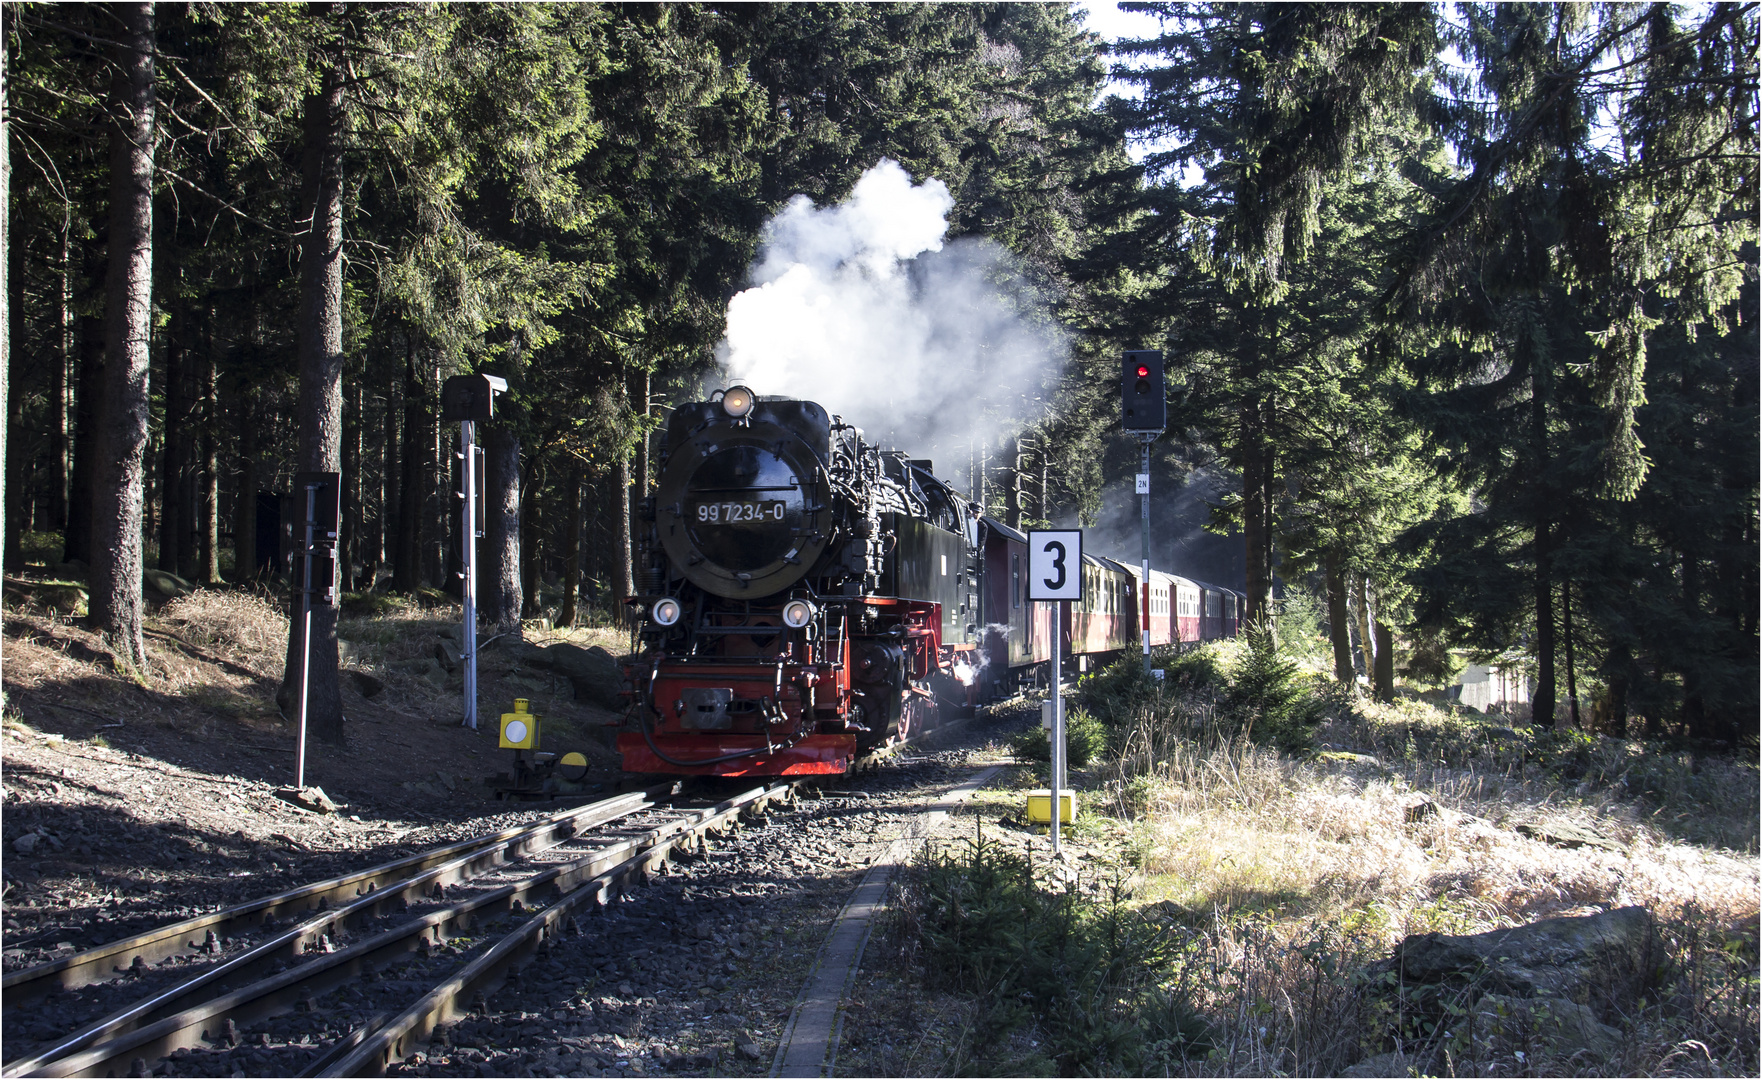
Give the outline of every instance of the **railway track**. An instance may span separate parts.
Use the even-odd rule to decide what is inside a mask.
[[[103,986],[108,997],[134,997],[101,1018],[44,1041],[0,1071],[5,1076],[147,1076],[167,1055],[199,1046],[235,1046],[254,1037],[270,1046],[270,1027],[305,1027],[292,1050],[301,1075],[377,1075],[440,1024],[473,1008],[529,959],[552,946],[577,918],[656,870],[674,849],[690,851],[743,815],[790,796],[790,785],[773,782],[715,802],[680,802],[674,783],[605,799],[528,825],[457,843],[191,919],[6,976],[2,993],[9,1022],[47,996],[118,981],[144,993]]]

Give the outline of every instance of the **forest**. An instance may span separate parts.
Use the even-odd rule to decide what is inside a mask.
[[[731,302],[746,291],[790,207],[838,207],[884,161],[947,190],[946,240],[984,242],[974,277],[1057,355],[957,452],[971,497],[1011,526],[1097,520],[1138,467],[1138,447],[1118,430],[1120,351],[1159,348],[1168,356],[1170,430],[1152,449],[1159,486],[1215,477],[1216,497],[1188,507],[1238,552],[1249,620],[1277,620],[1302,605],[1325,611],[1338,679],[1438,685],[1469,657],[1528,671],[1536,723],[1755,749],[1758,719],[1758,4],[1124,4],[1159,17],[1160,35],[1107,43],[1067,4],[5,4],[5,563],[8,604],[40,581],[78,586],[120,669],[143,667],[143,579],[159,570],[204,587],[286,591],[273,515],[297,471],[342,473],[341,588],[351,596],[458,592],[457,431],[439,418],[439,384],[456,373],[492,372],[510,383],[484,433],[489,510],[480,549],[480,610],[498,630],[619,620],[633,583],[630,521],[653,483],[656,432],[671,406],[726,384]],[[314,622],[314,732],[341,740],[334,610]],[[758,392],[814,396],[814,380]]]

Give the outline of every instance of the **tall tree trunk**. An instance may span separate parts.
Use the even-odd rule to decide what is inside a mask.
[[[414,593],[422,582],[425,461],[422,449],[429,425],[426,415],[424,391],[416,362],[414,341],[407,337],[403,395],[404,417],[400,486],[400,509],[391,589],[407,595]]]
[[[1392,632],[1387,623],[1380,617],[1382,613],[1379,606],[1378,616],[1373,623],[1373,629],[1375,645],[1374,686],[1377,700],[1387,703],[1394,701]]]
[[[78,360],[78,374],[74,409],[75,421],[72,467],[70,474],[68,523],[64,540],[64,561],[91,564],[96,465],[98,453],[100,413],[104,392],[106,363],[102,320],[94,315],[89,302],[75,319]],[[107,276],[105,242],[95,239],[88,249],[86,265],[88,290],[95,289],[96,283]]]
[[[256,580],[260,564],[256,541],[259,478],[257,423],[253,407],[256,390],[241,379],[234,396],[238,460],[237,483],[234,504],[234,579],[241,582]]]
[[[487,424],[484,501],[486,533],[482,563],[487,572],[479,580],[484,617],[494,622],[497,633],[509,633],[519,637],[522,602],[521,587],[521,530],[520,441],[507,422]]]
[[[156,131],[154,9],[152,3],[118,3],[111,8],[117,23],[111,96],[109,264],[107,278],[107,383],[100,424],[100,452],[97,459],[92,536],[91,623],[108,641],[120,660],[140,671],[147,667],[142,624],[142,509],[143,453],[148,438],[152,277],[152,186]]]
[[[1363,664],[1362,669],[1367,681],[1374,679],[1375,647],[1372,635],[1367,583],[1363,575],[1355,577],[1356,589],[1356,619]]]
[[[558,615],[558,627],[573,627],[577,621],[577,604],[581,581],[581,565],[582,517],[581,494],[582,477],[580,467],[572,464],[567,473],[564,495],[565,525],[563,572],[563,592]]]
[[[300,256],[300,309],[297,333],[299,376],[297,465],[303,471],[340,472],[342,392],[342,131],[343,75],[339,56],[327,57],[317,90],[305,99],[303,162],[304,168],[303,211],[310,210]],[[309,631],[307,705],[308,733],[322,742],[340,746],[346,741],[338,677],[337,612],[332,605],[312,605]],[[282,692],[290,704],[298,688],[301,640],[298,618],[291,621],[287,663]],[[341,25],[333,27],[340,41]]]
[[[182,491],[181,477],[185,466],[184,422],[187,411],[183,370],[184,339],[181,301],[175,300],[164,350],[163,388],[164,412],[160,436],[161,447],[158,569],[174,574],[180,573],[181,543],[179,501]]]
[[[1349,684],[1353,682],[1354,672],[1351,651],[1346,585],[1339,552],[1329,549],[1324,558],[1324,569],[1329,617],[1329,633],[1334,659],[1334,670],[1337,681]]]
[[[1246,601],[1242,617],[1245,626],[1262,622],[1267,618],[1270,592],[1270,578],[1266,564],[1265,509],[1265,452],[1259,402],[1244,407],[1241,419],[1243,514]]]
[[[10,133],[7,119],[0,113],[0,274],[6,274],[7,257],[16,238],[4,208],[10,207]],[[6,416],[9,408],[11,389],[8,371],[11,358],[10,336],[14,314],[9,310],[0,314],[0,349],[6,349],[6,355],[0,356],[0,417]],[[0,50],[0,102],[11,101],[9,90],[10,72],[7,65],[5,50]],[[0,478],[0,522],[5,520],[9,493]],[[0,461],[5,459],[9,427],[0,425]],[[0,280],[0,295],[9,295],[10,281]],[[0,686],[5,685],[0,674]]]
[[[1010,474],[1006,494],[1005,519],[1010,528],[1019,530],[1021,526],[1023,503],[1023,494],[1022,490],[1024,462],[1021,438],[1018,436],[1009,442]]]
[[[222,585],[219,560],[220,502],[217,428],[219,413],[216,392],[216,366],[211,318],[205,321],[204,352],[199,370],[200,424],[199,447],[199,525],[200,529],[198,569],[200,582],[207,585]]]
[[[362,388],[360,379],[356,379],[349,385],[343,421],[342,442],[342,519],[339,540],[339,561],[344,589],[355,592],[360,588],[356,567],[362,556],[361,534],[362,514]]]
[[[70,390],[69,380],[73,359],[72,330],[72,276],[69,226],[65,221],[60,233],[59,299],[50,398],[50,474],[48,481],[50,500],[50,528],[64,530],[67,524],[70,451],[68,418]]]
[[[447,464],[456,460],[443,440],[438,407],[438,396],[441,380],[438,366],[424,362],[426,404],[430,407],[424,413],[427,425],[423,435],[424,440],[423,549],[423,574],[426,580],[436,587],[456,586],[457,578],[448,576],[449,551],[447,541],[454,500],[447,481],[451,474]],[[456,587],[451,592],[457,596]]]
[[[1564,584],[1562,595],[1562,614],[1569,711],[1571,726],[1577,730],[1583,730],[1581,725],[1576,679],[1571,600],[1571,588],[1569,582]]]
[[[1547,428],[1547,408],[1541,359],[1532,361],[1532,439],[1539,481],[1534,492],[1536,512],[1534,530],[1535,572],[1534,591],[1536,634],[1537,683],[1532,698],[1532,722],[1548,728],[1553,727],[1556,698],[1555,645],[1555,621],[1553,609],[1553,565],[1550,509],[1552,498],[1548,491],[1550,468]]]
[[[382,410],[383,436],[380,458],[380,495],[375,527],[377,556],[376,569],[382,571],[396,557],[391,545],[397,534],[397,517],[400,509],[402,457],[400,453],[401,398],[389,385]],[[379,580],[376,572],[375,588]]]
[[[616,572],[617,576],[615,601],[618,605],[620,625],[626,623],[632,615],[624,601],[636,594],[633,576],[631,474],[631,463],[627,455],[619,458],[616,474],[619,513],[616,518],[615,550],[617,554]]]
[[[546,477],[542,459],[530,461],[522,484],[521,545],[520,572],[523,616],[529,618],[537,617],[540,607],[540,588],[547,552],[542,525],[550,516],[544,501]],[[531,513],[524,512],[529,501]]]
[[[0,294],[8,299],[4,325],[0,327],[0,347],[5,349],[4,359],[0,361],[0,459],[5,465],[0,471],[0,521],[7,527],[1,561],[7,571],[16,571],[22,564],[22,527],[18,510],[23,492],[21,482],[23,448],[18,439],[23,400],[13,366],[22,362],[24,351],[14,337],[22,337],[24,328],[23,307],[22,239],[12,220],[14,209],[9,198],[0,209],[0,229],[4,229],[5,251],[0,261],[0,275],[4,275],[4,287]],[[0,155],[10,162],[10,145],[0,145]],[[0,87],[4,86],[6,75],[0,73]],[[4,59],[0,57],[0,71],[4,71]],[[9,453],[7,435],[12,439]]]

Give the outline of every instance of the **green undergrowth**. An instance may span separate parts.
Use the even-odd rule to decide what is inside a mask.
[[[1193,1056],[1203,1057],[1209,1040],[1178,968],[1179,942],[1166,925],[1127,906],[1125,890],[1118,883],[1095,894],[1038,882],[1027,859],[987,840],[981,828],[974,838],[953,850],[930,849],[896,885],[902,894],[892,906],[892,938],[922,974],[928,989],[967,995],[976,1005],[944,1074],[974,1076],[1167,1075]]]

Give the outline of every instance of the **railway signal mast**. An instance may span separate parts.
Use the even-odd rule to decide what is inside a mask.
[[[495,376],[479,374],[448,377],[442,388],[442,420],[460,423],[461,507],[461,546],[463,615],[461,661],[463,673],[463,726],[477,729],[476,561],[475,542],[483,533],[482,451],[475,444],[475,423],[492,419],[494,395],[507,391],[507,381]]]
[[[1151,671],[1150,594],[1149,562],[1150,558],[1150,445],[1166,429],[1167,411],[1163,353],[1158,350],[1133,350],[1123,353],[1121,388],[1123,431],[1138,436],[1141,443],[1141,462],[1136,481],[1136,492],[1141,498],[1141,601],[1140,622],[1144,670],[1147,677]]]

